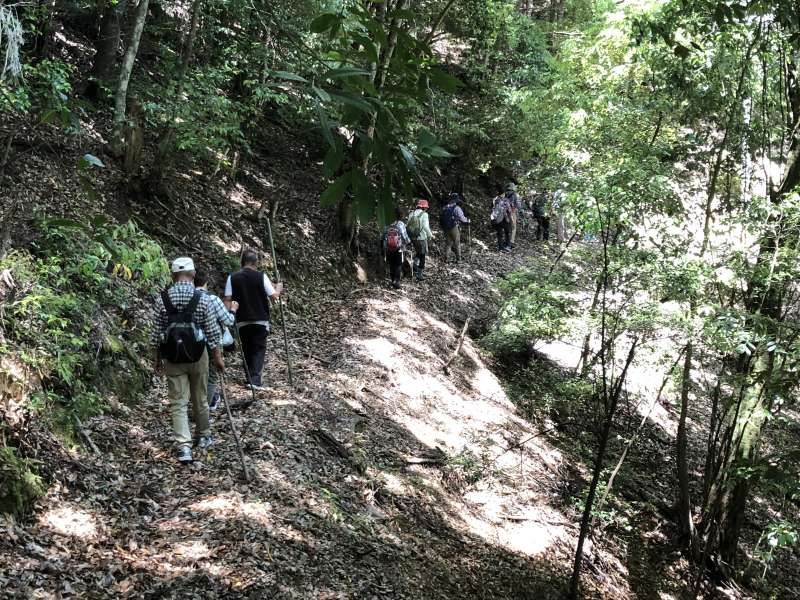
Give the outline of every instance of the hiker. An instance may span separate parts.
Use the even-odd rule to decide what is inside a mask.
[[[403,221],[405,214],[402,208],[396,206],[395,211],[395,221],[387,226],[382,238],[384,251],[386,255],[386,259],[389,265],[391,282],[392,287],[396,289],[400,289],[400,282],[402,275],[403,252],[407,246],[411,244],[406,227]]]
[[[262,375],[266,350],[266,340],[270,329],[270,300],[277,301],[283,291],[283,286],[280,282],[274,285],[266,274],[258,270],[259,254],[253,250],[244,250],[241,259],[241,269],[227,278],[224,294],[224,302],[230,309],[237,302],[236,325],[239,336],[244,359],[246,388],[256,391],[263,390]]]
[[[452,248],[456,258],[456,263],[460,262],[461,258],[460,235],[460,224],[469,224],[470,220],[465,215],[461,207],[463,200],[458,193],[451,193],[447,204],[442,211],[440,219],[440,225],[445,234],[445,242],[444,261],[448,260],[450,248]]]
[[[510,240],[509,245],[513,250],[515,243],[518,221],[518,213],[522,207],[522,204],[519,196],[516,191],[516,185],[513,183],[507,183],[505,190],[505,197],[509,204],[509,212]]]
[[[196,289],[201,291],[209,297],[210,305],[222,333],[221,345],[222,349],[234,343],[228,328],[234,325],[235,319],[234,315],[238,308],[238,303],[232,300],[230,311],[219,297],[209,292],[207,288],[208,282],[208,273],[203,269],[196,269],[194,283]],[[220,401],[219,384],[219,374],[213,364],[209,364],[207,398],[210,413],[218,410]]]
[[[430,228],[428,211],[429,207],[428,200],[420,198],[417,201],[415,210],[409,215],[406,226],[414,247],[413,274],[417,281],[421,281],[424,277],[424,271],[426,264],[426,259],[428,252],[428,241],[433,239],[433,234]]]
[[[566,223],[563,211],[563,204],[566,198],[566,194],[564,190],[567,184],[563,184],[560,188],[553,193],[552,206],[553,217],[555,221],[556,237],[557,241],[560,243],[566,242],[568,236]]]
[[[176,455],[179,462],[188,463],[192,461],[192,442],[200,449],[206,449],[212,442],[206,398],[210,352],[215,369],[222,374],[225,367],[220,346],[221,334],[217,318],[208,295],[196,289],[194,283],[195,267],[191,257],[181,257],[174,260],[171,266],[173,284],[161,294],[155,304],[154,315],[155,326],[150,339],[156,349],[154,363],[156,373],[163,371],[167,378],[173,434],[173,439],[177,445]],[[190,431],[187,408],[191,402],[196,434],[193,441]]]
[[[499,195],[494,198],[491,214],[491,221],[497,232],[498,250],[504,252],[511,252],[510,239],[511,228],[510,217],[510,208],[508,200],[504,195]]]
[[[535,217],[537,223],[536,240],[547,241],[549,240],[549,232],[550,218],[547,209],[546,194],[539,194],[534,198],[533,207],[534,219]]]

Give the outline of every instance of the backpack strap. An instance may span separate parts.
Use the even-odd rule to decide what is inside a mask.
[[[196,289],[192,298],[184,310],[188,314],[193,316],[196,309],[203,295],[201,291]]]
[[[169,295],[169,291],[168,288],[161,292],[161,296],[163,304],[167,314],[170,314],[176,312],[176,310],[173,304]]]

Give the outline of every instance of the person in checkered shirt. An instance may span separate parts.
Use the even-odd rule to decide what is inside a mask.
[[[161,357],[160,346],[164,340],[169,321],[163,298],[159,297],[156,301],[154,311],[154,326],[151,337],[151,342],[155,349],[154,367],[157,374],[164,372],[167,378],[173,434],[173,439],[177,446],[177,460],[185,464],[192,461],[192,443],[201,449],[207,448],[211,443],[208,405],[206,399],[209,365],[209,351],[215,367],[219,373],[224,373],[225,367],[220,347],[221,335],[218,319],[210,298],[207,294],[202,294],[193,315],[193,321],[204,333],[207,348],[196,362],[173,363]],[[176,258],[171,265],[173,284],[167,291],[169,300],[176,309],[184,308],[190,303],[196,291],[194,283],[195,267],[191,257]],[[197,436],[193,440],[189,426],[188,409],[191,402]]]

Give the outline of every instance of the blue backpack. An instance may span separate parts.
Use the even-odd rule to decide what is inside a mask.
[[[440,217],[440,226],[444,231],[448,231],[454,228],[457,224],[455,213],[456,204],[452,206],[446,206],[443,210]]]

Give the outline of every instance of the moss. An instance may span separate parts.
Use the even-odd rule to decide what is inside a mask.
[[[0,512],[21,516],[29,512],[34,502],[44,494],[45,490],[41,478],[31,470],[28,461],[20,458],[16,455],[14,448],[6,446],[0,449]]]

